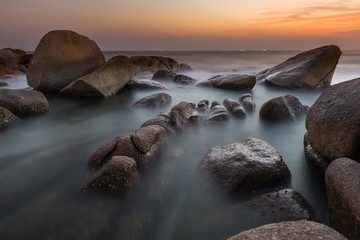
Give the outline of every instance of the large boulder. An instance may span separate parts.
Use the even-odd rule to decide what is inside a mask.
[[[246,113],[244,109],[240,103],[234,100],[227,98],[223,101],[223,104],[225,107],[234,117],[239,118],[244,118],[246,117]]]
[[[346,238],[336,231],[329,227],[320,223],[304,220],[298,221],[289,221],[269,224],[242,232],[239,234],[228,239],[229,240],[254,240],[267,239],[286,240],[290,239],[295,240],[321,240],[325,239],[338,240],[346,240]]]
[[[17,116],[20,117],[47,112],[49,109],[49,104],[45,96],[41,92],[33,90],[25,90],[21,89],[17,90],[9,89],[0,89],[0,107],[4,107],[13,113]]]
[[[154,94],[147,97],[141,99],[134,104],[133,107],[139,108],[150,107],[157,107],[168,104],[172,101],[172,97],[168,94],[164,93],[157,93],[159,94]]]
[[[57,31],[52,31],[43,36],[35,51],[26,74],[28,83],[32,87],[37,90],[45,92],[58,92],[66,86],[77,79],[92,72],[105,63],[105,58],[95,42],[84,36],[72,31],[64,30],[55,30]]]
[[[343,157],[347,157],[360,162],[360,150],[359,146],[360,138],[360,113],[360,104],[358,104],[360,101],[360,78],[359,78],[334,85],[323,91],[321,95],[311,107],[306,119],[306,128],[308,132],[307,138],[312,148],[326,158],[330,162],[335,159]]]
[[[209,126],[216,125],[220,125],[226,123],[230,118],[230,117],[229,113],[225,107],[221,105],[216,102],[216,103],[213,102],[207,115],[204,121],[204,125],[211,125]]]
[[[263,81],[277,86],[291,88],[313,88],[326,86],[330,85],[334,71],[342,52],[340,51],[339,47],[333,45],[329,45],[307,51],[299,54],[278,65],[260,72],[256,76],[257,81]]]
[[[142,169],[147,167],[152,160],[156,157],[160,150],[166,139],[166,131],[163,127],[156,125],[150,125],[125,134],[118,137],[109,141],[96,150],[91,156],[88,162],[88,166],[91,171],[96,171],[103,167],[112,157],[117,156],[125,156],[130,157],[134,159],[137,165],[138,169]]]
[[[7,109],[2,107],[0,107],[0,129],[5,127],[11,123],[15,121],[19,120],[19,118]]]
[[[166,89],[168,88],[159,82],[154,80],[142,79],[133,79],[124,87],[132,89]]]
[[[331,222],[335,229],[351,240],[360,239],[360,164],[348,158],[340,158],[333,161],[326,170],[325,177],[326,190],[328,198],[329,216]]]
[[[117,93],[133,78],[136,73],[135,67],[128,57],[124,56],[116,56],[108,61],[103,65],[93,72],[76,80],[61,90],[61,94],[66,95],[76,96],[95,97],[108,97],[113,95]]]
[[[278,97],[270,100],[264,103],[260,110],[259,114],[261,118],[269,120],[279,120],[290,119],[294,120],[306,116],[310,107],[302,105],[298,98],[293,95],[286,95],[284,96]]]
[[[147,72],[155,72],[159,70],[181,71],[186,71],[191,70],[190,66],[184,63],[181,63],[173,59],[168,57],[156,56],[134,56],[130,57],[131,61],[135,64],[137,70],[137,74]]]
[[[199,170],[207,174],[217,182],[225,189],[231,192],[242,192],[261,188],[274,185],[282,182],[290,178],[290,172],[282,158],[275,148],[265,141],[254,138],[250,138],[242,142],[238,142],[220,146],[213,147],[205,157],[201,161],[199,165]]]
[[[197,86],[208,87],[212,87],[226,89],[242,90],[247,89],[251,89],[255,86],[256,82],[256,77],[252,75],[251,75],[230,74],[226,75],[218,75],[214,76],[207,80],[200,82],[196,84]]]

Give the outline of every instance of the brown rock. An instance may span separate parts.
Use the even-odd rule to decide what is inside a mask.
[[[26,75],[27,75],[28,84],[36,90],[47,92],[57,92],[72,82],[79,78],[92,72],[105,63],[105,58],[95,42],[86,37],[72,31],[62,30],[55,30],[57,31],[52,31],[43,36],[34,53]]]
[[[153,76],[152,79],[153,80],[173,80],[176,75],[176,73],[172,71],[163,69],[156,71]]]
[[[0,108],[0,129],[5,127],[15,121],[19,120],[19,118],[11,112],[5,108],[1,107]]]
[[[326,190],[328,197],[329,217],[331,222],[335,229],[348,238],[353,240],[360,239],[360,168],[360,164],[348,158],[340,158],[333,161],[326,170],[325,177]]]
[[[134,104],[133,107],[139,108],[150,107],[157,107],[168,104],[172,101],[172,97],[169,95],[165,93],[157,93],[159,94],[154,94],[147,97],[141,99]]]
[[[182,63],[179,62],[171,58],[158,56],[134,56],[129,58],[131,59],[131,60],[135,65],[137,69],[137,74],[145,72],[155,72],[159,70],[181,71],[186,71],[191,70],[191,67],[186,64]]]
[[[242,90],[247,89],[251,89],[255,86],[256,82],[256,77],[251,75],[229,74],[227,75],[218,75],[214,76],[207,80],[198,83],[197,86],[210,87],[220,88],[227,89]]]
[[[132,79],[125,87],[132,89],[167,89],[167,87],[160,83],[160,82],[152,80],[142,79]]]

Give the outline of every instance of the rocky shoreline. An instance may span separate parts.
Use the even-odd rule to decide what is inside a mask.
[[[299,54],[272,68],[263,71],[255,75],[242,75],[238,74],[216,75],[204,81],[200,81],[186,75],[192,68],[188,65],[167,57],[147,56],[138,56],[134,57],[118,56],[106,61],[96,43],[88,38],[72,31],[57,30],[50,32],[43,37],[33,55],[29,56],[18,50],[4,49],[0,50],[0,77],[9,74],[26,73],[28,83],[34,90],[18,90],[0,89],[0,128],[5,128],[11,123],[35,114],[45,114],[50,109],[46,97],[48,93],[70,96],[107,98],[127,89],[159,88],[166,90],[167,83],[180,84],[189,87],[201,87],[237,90],[250,90],[257,84],[265,84],[285,88],[323,88],[323,93],[311,107],[304,106],[293,94],[271,99],[260,107],[259,119],[263,121],[293,121],[306,118],[306,133],[304,139],[304,149],[306,158],[320,168],[325,178],[329,207],[329,216],[334,229],[350,239],[358,239],[360,235],[360,212],[357,204],[360,200],[360,177],[359,170],[360,152],[358,147],[360,142],[359,105],[360,78],[330,86],[331,79],[341,54],[340,48],[332,45],[321,47]],[[337,232],[319,223],[310,222],[317,220],[305,198],[291,189],[284,188],[291,179],[291,173],[277,150],[266,141],[255,138],[249,138],[242,142],[235,142],[220,146],[213,146],[200,162],[198,168],[199,176],[209,178],[220,188],[231,194],[251,194],[256,190],[248,204],[259,205],[259,211],[266,214],[270,211],[274,214],[274,224],[243,232],[231,239],[251,239],[255,236],[284,238],[283,230],[290,232],[293,239],[313,239],[327,233],[335,239],[346,239]],[[150,167],[160,153],[169,135],[180,135],[185,129],[216,126],[221,127],[233,118],[243,119],[257,108],[251,93],[241,95],[238,100],[225,98],[222,104],[206,99],[197,103],[185,102],[175,103],[169,112],[163,112],[143,123],[141,127],[106,142],[93,153],[88,162],[88,166],[91,177],[81,190],[88,193],[93,191],[123,193],[131,191],[142,177],[142,173]],[[171,103],[172,97],[165,92],[141,99],[132,106],[138,108],[157,108]],[[145,74],[153,74],[152,79],[138,79]],[[273,208],[277,203],[278,209],[274,212]],[[272,203],[268,206],[264,205],[265,201]]]

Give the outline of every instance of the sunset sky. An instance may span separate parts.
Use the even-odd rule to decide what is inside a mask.
[[[303,50],[328,44],[336,44],[342,49],[360,49],[360,0],[338,1],[320,0],[316,1],[304,0],[225,0],[221,1],[209,0],[93,0],[1,0],[0,17],[0,48],[6,47],[19,48],[27,50],[34,50],[42,36],[51,30],[60,29],[70,29],[87,36],[96,41],[102,50],[239,50],[243,49],[252,50],[266,49],[275,50]]]

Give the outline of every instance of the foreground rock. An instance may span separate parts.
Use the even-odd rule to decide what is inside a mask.
[[[134,89],[167,89],[167,87],[160,83],[160,82],[152,80],[142,79],[132,79],[126,86],[127,88]]]
[[[268,143],[262,140],[254,138],[249,138],[243,142],[239,142],[221,146],[217,146],[211,149],[207,155],[202,159],[199,166],[199,170],[209,175],[225,189],[232,192],[234,191],[241,192],[256,189],[267,186],[271,186],[282,182],[290,178],[290,172],[279,153]]]
[[[95,42],[84,36],[72,31],[62,30],[55,30],[57,31],[52,31],[43,36],[35,51],[26,74],[28,83],[32,87],[37,90],[45,92],[58,92],[73,81],[92,72],[105,63],[105,58]]]
[[[340,83],[332,86],[325,90],[312,106],[306,118],[306,127],[308,134],[307,138],[311,147],[330,162],[336,158],[347,157],[360,162],[359,138],[360,134],[360,114],[359,116],[360,106],[358,103],[360,102],[360,78]]]
[[[309,106],[303,106],[297,97],[290,95],[287,95],[279,97],[270,100],[264,103],[260,110],[259,114],[261,118],[269,120],[279,120],[290,119],[295,120],[302,117],[306,116],[309,110]]]
[[[360,168],[360,164],[348,158],[340,158],[333,161],[326,170],[325,179],[326,188],[328,197],[329,217],[334,228],[348,238],[353,240],[360,239]]]
[[[207,80],[200,82],[196,84],[197,86],[206,87],[212,87],[225,89],[242,90],[247,89],[251,89],[255,86],[256,82],[256,77],[251,75],[250,75],[228,74],[230,75],[218,75],[214,76]]]
[[[172,97],[169,95],[165,93],[157,93],[159,94],[154,94],[139,100],[139,101],[134,104],[133,107],[140,108],[153,107],[157,107],[168,104],[172,101]]]
[[[246,117],[246,113],[244,109],[240,103],[234,100],[228,98],[223,101],[223,104],[230,113],[237,118],[244,118]]]
[[[249,93],[245,94],[244,94],[239,97],[239,101],[246,110],[251,111],[255,111],[256,105],[251,94]]]
[[[91,156],[88,162],[88,166],[91,171],[96,171],[103,167],[112,157],[117,156],[126,156],[134,159],[137,165],[138,169],[142,169],[148,166],[148,165],[157,155],[162,146],[166,139],[166,131],[163,127],[156,125],[150,125],[133,131],[120,136],[106,143],[95,151]]]
[[[142,125],[143,127],[151,125],[158,125],[163,127],[168,131],[166,132],[174,134],[183,131],[192,115],[195,105],[192,103],[184,102],[180,102],[180,103],[174,106],[170,111],[170,112],[161,113],[154,118],[149,120]]]
[[[213,102],[208,113],[204,122],[204,125],[220,125],[226,123],[230,118],[230,117],[229,113],[225,107],[221,105],[216,102],[216,103]]]
[[[136,161],[132,158],[124,156],[113,156],[109,161],[109,162],[101,171],[97,176],[88,182],[86,186],[82,190],[84,191],[97,189],[102,191],[103,190],[109,192],[125,192],[131,189],[139,179],[137,170]]]
[[[329,86],[337,64],[342,52],[340,51],[339,47],[332,45],[328,46],[325,46],[307,51],[299,54],[274,67],[265,70],[257,74],[256,77],[257,81],[263,81],[278,86],[290,88],[314,88],[318,87]]]
[[[135,65],[137,70],[137,74],[147,72],[155,72],[159,70],[181,71],[186,71],[191,70],[190,66],[184,63],[181,63],[173,59],[168,57],[156,56],[132,56],[134,57],[130,57],[130,59]]]
[[[135,66],[134,66],[127,56],[118,56],[111,59],[103,65],[93,72],[71,83],[67,86],[61,90],[61,94],[66,95],[74,96],[93,97],[108,97],[113,95],[117,93],[135,76],[136,72]]]
[[[5,49],[0,49],[0,78],[2,78],[9,74],[10,75],[18,74],[26,72],[29,61],[31,55],[26,53],[25,51],[19,49],[3,48]]]
[[[0,108],[0,129],[5,127],[15,121],[19,120],[19,118],[11,112],[5,108],[1,107]]]
[[[277,223],[270,224],[266,225],[256,228],[245,231],[233,237],[229,238],[229,240],[254,240],[267,239],[286,240],[290,239],[295,240],[317,240],[329,239],[338,240],[346,240],[346,238],[331,228],[325,225],[318,223],[310,221],[304,220],[298,221],[289,221]]]
[[[0,107],[6,108],[17,116],[20,117],[47,112],[49,109],[49,104],[45,96],[41,92],[33,90],[26,90],[0,89]]]

